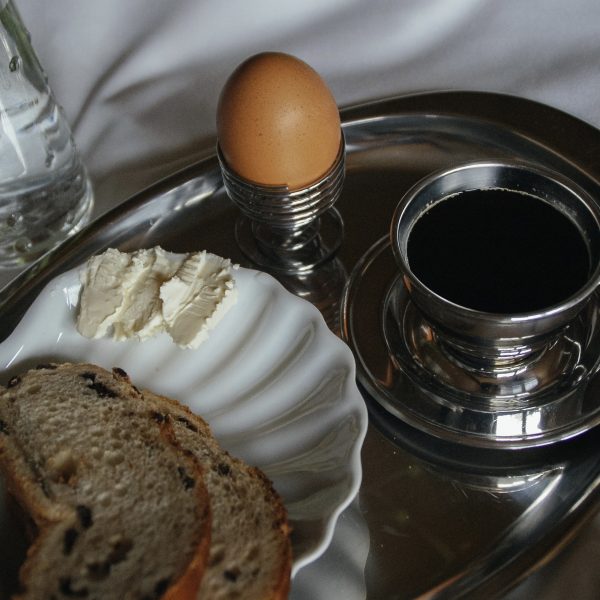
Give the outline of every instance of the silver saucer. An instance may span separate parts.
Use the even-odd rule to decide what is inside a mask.
[[[421,431],[446,441],[484,448],[512,449],[536,447],[567,440],[600,424],[600,377],[597,373],[600,360],[600,332],[597,324],[598,294],[574,323],[570,325],[550,351],[555,357],[546,357],[554,363],[572,355],[562,346],[567,343],[578,348],[578,364],[569,382],[564,382],[565,392],[543,394],[532,402],[529,397],[521,402],[513,398],[491,402],[467,395],[448,398],[443,385],[433,377],[428,362],[441,369],[446,358],[440,354],[440,348],[425,335],[419,341],[414,335],[428,326],[422,315],[410,300],[394,259],[389,238],[385,236],[369,249],[351,273],[342,301],[342,336],[355,352],[358,379],[370,396],[396,418]]]

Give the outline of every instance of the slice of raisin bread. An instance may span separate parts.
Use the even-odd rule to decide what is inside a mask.
[[[211,500],[212,525],[211,544],[208,564],[197,599],[224,600],[242,598],[246,600],[273,600],[286,598],[289,593],[291,561],[290,529],[285,508],[271,483],[261,471],[231,456],[221,448],[205,421],[175,400],[158,396],[145,391],[145,397],[153,403],[154,417],[158,423],[171,423],[178,443],[200,461]]]
[[[125,373],[117,369],[111,373],[89,364],[64,364],[41,367],[14,378],[0,392],[0,465],[9,489],[32,520],[37,531],[20,574],[21,585],[20,598],[54,600],[77,598],[110,600],[163,598],[180,599],[195,598],[205,568],[210,540],[210,516],[209,499],[199,463],[193,456],[181,451],[173,425],[149,417],[148,405],[142,393],[130,383]]]

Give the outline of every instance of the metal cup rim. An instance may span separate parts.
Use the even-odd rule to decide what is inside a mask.
[[[515,170],[544,179],[558,186],[588,210],[596,223],[596,230],[600,238],[600,207],[588,192],[563,175],[542,167],[518,161],[475,161],[451,167],[430,174],[420,180],[405,193],[396,208],[392,219],[390,237],[394,257],[412,299],[427,312],[436,312],[441,322],[452,330],[456,319],[479,323],[492,329],[495,335],[511,337],[522,337],[524,327],[532,325],[531,334],[537,335],[561,326],[573,318],[596,290],[600,281],[600,258],[596,257],[596,263],[588,280],[579,290],[559,303],[533,311],[520,313],[500,313],[486,312],[457,304],[441,296],[422,282],[411,269],[408,261],[406,249],[411,227],[424,210],[412,220],[409,211],[426,191],[446,178],[453,178],[457,184],[463,179],[467,183],[475,171],[490,171]],[[480,188],[466,186],[452,193]],[[510,189],[498,185],[482,189]],[[436,200],[441,201],[453,194],[447,193]],[[536,196],[531,190],[516,190]],[[516,330],[513,336],[510,329]]]

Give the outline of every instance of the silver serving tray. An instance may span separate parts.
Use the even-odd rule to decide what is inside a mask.
[[[393,418],[364,392],[371,418],[363,450],[363,480],[358,499],[341,516],[330,551],[298,574],[293,583],[291,598],[403,598],[427,594],[432,598],[470,596],[486,598],[506,590],[568,540],[595,511],[600,493],[600,432],[597,427],[569,441],[530,450],[500,450],[474,449],[431,437]],[[520,158],[560,171],[600,199],[600,132],[575,118],[545,106],[518,98],[492,94],[453,92],[410,96],[346,109],[342,113],[347,149],[347,177],[341,200],[336,205],[345,222],[345,236],[334,273],[317,274],[312,282],[304,276],[281,279],[288,288],[317,304],[334,330],[339,328],[337,312],[346,276],[373,245],[387,235],[393,210],[403,193],[425,174],[460,163],[491,158]],[[237,211],[224,192],[216,156],[193,165],[147,189],[100,218],[24,272],[0,292],[0,340],[13,330],[30,303],[49,280],[109,246],[127,250],[159,244],[172,252],[205,248],[247,265],[233,238]],[[385,372],[386,356],[381,356],[380,331],[373,331],[372,362]],[[374,286],[372,301],[377,310],[382,300]],[[352,543],[345,543],[350,530]]]

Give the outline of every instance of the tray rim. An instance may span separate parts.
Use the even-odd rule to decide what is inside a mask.
[[[94,218],[89,224],[16,274],[9,282],[0,289],[0,315],[8,303],[16,296],[22,297],[29,291],[34,280],[39,279],[45,282],[70,267],[65,265],[75,252],[80,242],[89,238],[124,214],[133,212],[151,197],[184,183],[197,176],[199,171],[218,172],[218,158],[215,152],[151,183],[119,204]],[[526,106],[554,117],[578,129],[578,140],[583,143],[582,138],[598,137],[597,143],[600,151],[600,130],[583,120],[561,110],[539,102],[512,94],[469,90],[440,90],[403,94],[353,104],[339,108],[343,128],[354,126],[363,121],[401,114],[422,114],[424,109],[441,102],[446,103],[445,114],[472,119],[481,117],[469,116],[463,111],[455,107],[453,103],[463,104],[467,101],[484,102],[491,100]],[[598,179],[600,180],[600,167],[590,157],[586,164],[586,173],[596,166]],[[500,119],[494,118],[485,110],[484,119],[488,122],[501,124]],[[538,123],[527,122],[527,126],[535,133],[541,128]],[[77,258],[70,266],[77,263]]]

